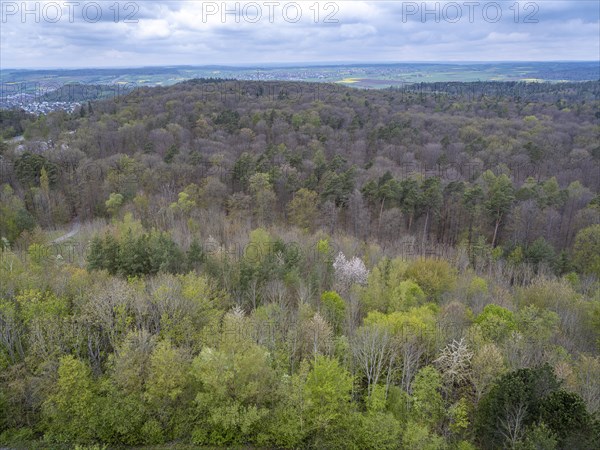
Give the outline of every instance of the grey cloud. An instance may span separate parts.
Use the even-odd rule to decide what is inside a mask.
[[[218,19],[204,24],[200,19],[199,2],[174,1],[168,2],[139,2],[138,23],[115,23],[106,13],[98,23],[60,21],[56,23],[22,23],[14,20],[2,24],[0,67],[55,67],[109,65],[116,61],[103,55],[121,56],[129,65],[194,64],[226,63],[249,64],[253,62],[336,61],[470,60],[567,59],[597,59],[600,52],[598,37],[600,21],[597,1],[537,1],[537,23],[523,23],[523,11],[519,23],[515,23],[510,6],[516,2],[500,0],[503,16],[499,22],[491,23],[482,18],[480,10],[476,9],[475,19],[471,24],[464,9],[462,19],[455,23],[442,20],[437,24],[431,15],[424,22],[418,14],[403,19],[403,9],[409,3],[396,1],[377,2],[367,1],[339,2],[338,23],[328,24],[314,21],[308,8],[314,2],[302,3],[303,17],[298,23],[287,23],[280,18],[273,24],[264,19],[257,23],[234,23],[232,16],[225,25]],[[103,11],[107,11],[113,2],[102,2]],[[316,2],[322,7],[327,2]],[[422,2],[413,2],[420,8]],[[526,2],[519,2],[521,9]]]

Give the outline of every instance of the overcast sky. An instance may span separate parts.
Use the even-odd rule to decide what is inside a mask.
[[[242,65],[301,62],[392,62],[415,61],[501,61],[600,60],[600,0],[588,0],[519,2],[509,1],[406,2],[396,1],[258,1],[254,2],[154,1],[88,1],[84,0],[27,2],[27,12],[23,6],[24,1],[1,1],[0,68],[97,67],[164,65],[204,65],[211,64]],[[424,5],[430,13],[423,16]]]

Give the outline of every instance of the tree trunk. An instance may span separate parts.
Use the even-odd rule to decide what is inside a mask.
[[[492,243],[492,248],[495,248],[496,246],[497,233],[498,233],[499,226],[501,219],[501,217],[498,217],[498,219],[496,221],[493,238]]]
[[[382,200],[380,210],[378,223],[377,236],[380,237],[380,229],[382,217],[382,215],[384,207],[385,197],[383,197]]]
[[[428,208],[426,215],[426,216],[423,233],[422,244],[424,248],[426,240],[427,234],[428,223],[429,215],[429,210]]]

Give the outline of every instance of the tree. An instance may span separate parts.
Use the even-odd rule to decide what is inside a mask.
[[[492,241],[492,247],[495,247],[497,243],[497,237],[504,217],[509,210],[514,200],[514,189],[511,181],[506,174],[495,176],[489,169],[481,176],[486,186],[485,200],[484,204],[486,211],[494,222],[494,231]]]
[[[596,414],[600,409],[600,358],[583,355],[581,355],[575,369],[576,384],[575,385],[576,392],[584,399],[590,414]]]
[[[525,255],[526,260],[530,263],[537,269],[539,268],[540,264],[545,264],[552,268],[556,262],[556,256],[554,248],[542,237],[535,240],[531,245],[526,248]]]
[[[220,112],[215,119],[214,122],[217,125],[221,125],[230,133],[234,133],[239,129],[240,115],[237,111],[227,109]]]
[[[32,231],[37,223],[34,218],[27,210],[23,201],[17,196],[12,188],[8,184],[0,185],[0,238],[4,236],[11,244],[20,236],[23,231]]]
[[[315,313],[312,317],[306,317],[300,320],[298,332],[299,336],[299,348],[301,356],[315,358],[319,355],[330,355],[332,352],[333,330],[331,326],[319,313]]]
[[[353,283],[364,285],[367,281],[369,273],[361,259],[357,257],[353,257],[351,260],[347,260],[344,254],[340,252],[333,263],[333,267],[335,271],[335,276],[337,281],[343,289],[348,289]]]
[[[31,187],[38,185],[39,184],[43,168],[47,177],[49,186],[53,187],[58,180],[58,166],[50,161],[44,156],[27,152],[25,152],[17,158],[14,163],[15,172],[19,180],[24,186]]]
[[[446,385],[452,387],[456,385],[459,386],[471,380],[471,361],[473,357],[473,353],[468,349],[467,344],[463,338],[459,341],[455,340],[444,348],[439,356],[434,362],[441,373],[444,381]]]
[[[258,444],[262,446],[275,446],[285,448],[295,448],[300,446],[308,439],[310,430],[307,423],[306,410],[307,405],[304,393],[304,387],[309,368],[307,363],[303,363],[298,372],[290,376],[285,376],[277,386],[276,394],[278,399],[267,419],[265,424],[264,437],[258,440]]]
[[[315,225],[318,209],[318,195],[316,192],[303,188],[296,192],[293,199],[288,205],[289,217],[291,222],[302,229],[309,230],[313,229]]]
[[[402,429],[399,422],[392,413],[386,411],[386,405],[385,390],[383,386],[375,386],[370,396],[367,401],[367,409],[366,413],[360,415],[359,427],[355,431],[356,438],[354,440],[359,448],[376,450],[383,449],[397,449]]]
[[[193,375],[200,387],[195,399],[197,417],[192,440],[198,444],[223,445],[227,443],[241,443],[255,440],[265,426],[268,410],[273,406],[278,387],[276,375],[270,364],[270,356],[266,349],[254,343],[251,335],[246,332],[247,320],[240,310],[233,310],[223,318],[223,338],[217,348],[205,347],[193,361]]]
[[[184,191],[179,193],[177,202],[171,203],[170,208],[175,211],[186,215],[189,214],[196,205],[196,203],[191,196],[189,192]]]
[[[391,286],[391,297],[388,306],[388,312],[403,311],[413,307],[421,306],[426,301],[426,296],[420,286],[412,280],[408,279],[401,282],[396,286]]]
[[[578,268],[584,273],[595,275],[600,280],[600,223],[583,229],[577,233],[575,243],[573,249],[573,259]]]
[[[96,395],[90,369],[82,362],[69,355],[61,358],[59,362],[58,379],[54,392],[48,397],[43,406],[43,412],[45,437],[50,441],[67,443],[71,442],[88,443],[92,441],[96,434]]]
[[[254,212],[258,222],[261,225],[269,223],[273,217],[273,206],[276,200],[275,192],[273,190],[269,174],[265,173],[256,173],[249,178],[249,189],[252,194],[254,201]]]
[[[249,181],[255,170],[256,164],[253,156],[244,151],[236,161],[233,168],[233,180],[236,184],[236,187],[240,187],[243,191],[247,191],[249,185]]]
[[[432,432],[426,424],[421,424],[411,419],[406,426],[402,438],[403,448],[407,450],[409,449],[440,450],[446,448],[446,444],[443,438]]]
[[[462,205],[466,210],[468,214],[468,241],[469,253],[472,249],[472,244],[474,239],[473,232],[474,225],[476,220],[479,216],[484,198],[484,192],[480,185],[475,185],[465,188],[462,198]],[[472,254],[470,255],[471,261],[473,260]]]
[[[476,347],[471,364],[472,368],[471,375],[471,379],[475,389],[475,394],[476,400],[478,403],[485,393],[487,393],[495,380],[506,371],[504,360],[501,350],[494,343],[488,344],[480,344]]]
[[[118,193],[111,193],[108,200],[106,200],[105,205],[108,212],[113,216],[117,214],[124,201],[124,197]]]
[[[418,371],[412,385],[412,409],[414,412],[414,418],[419,422],[433,428],[439,425],[445,414],[444,402],[441,394],[442,386],[442,376],[433,366],[426,366]]]
[[[200,265],[206,261],[206,255],[202,246],[197,239],[194,239],[186,253],[186,264],[187,270],[195,270],[199,269]]]
[[[494,304],[489,304],[484,307],[484,311],[475,318],[475,322],[479,327],[484,338],[497,343],[501,343],[508,337],[510,333],[516,330],[517,324],[513,312]]]
[[[422,203],[421,193],[417,181],[411,178],[409,178],[400,182],[400,197],[399,199],[400,207],[403,213],[408,219],[407,229],[409,233],[411,230],[412,224]]]
[[[145,384],[144,398],[148,404],[150,411],[157,422],[146,422],[145,426],[155,428],[157,433],[171,439],[181,437],[170,433],[169,430],[177,430],[177,421],[182,420],[181,416],[186,414],[191,407],[191,398],[189,390],[191,362],[189,356],[185,350],[173,347],[169,341],[161,341],[154,348],[149,359],[147,380]],[[157,444],[163,439],[157,439]]]
[[[515,444],[515,448],[519,450],[536,450],[540,449],[549,450],[556,450],[558,443],[555,434],[545,423],[541,422],[530,427],[526,430],[523,438]]]
[[[478,438],[490,448],[502,448],[508,441],[513,446],[522,438],[527,427],[533,424],[540,418],[542,406],[546,397],[559,388],[559,383],[548,365],[533,369],[520,369],[506,374],[500,377],[492,388],[481,400],[476,415],[475,428]]]
[[[344,436],[339,434],[345,429],[351,409],[350,396],[352,385],[352,379],[345,369],[339,365],[337,360],[322,356],[318,356],[314,361],[311,369],[307,376],[304,388],[304,393],[306,401],[306,415],[308,426],[314,437],[315,445],[319,447],[340,446],[344,441]]]
[[[438,217],[443,200],[441,184],[439,177],[431,177],[424,180],[421,186],[422,195],[422,201],[425,211],[425,220],[423,232],[423,238],[422,240],[424,246],[428,236],[430,214]]]
[[[410,301],[404,302],[404,300],[413,300],[412,296],[410,292],[416,283],[409,280],[410,285],[402,284],[407,264],[405,261],[400,258],[391,259],[383,257],[369,274],[367,285],[361,291],[361,303],[366,311],[376,310],[382,312],[387,312],[400,311],[412,306]],[[418,297],[418,292],[414,295]]]
[[[420,258],[411,263],[406,270],[405,276],[415,281],[423,290],[430,300],[439,301],[443,293],[452,289],[456,282],[456,272],[447,261],[440,259],[424,258]]]
[[[377,230],[379,235],[379,233],[381,226],[385,203],[387,199],[392,203],[398,200],[400,189],[399,183],[394,179],[388,170],[375,184],[375,179],[368,183],[363,187],[363,191],[367,197],[380,202],[379,213],[378,226]]]
[[[337,333],[341,332],[346,310],[346,305],[343,299],[334,291],[326,291],[321,294],[321,301],[323,308],[324,315],[333,326]]]
[[[540,417],[542,422],[548,425],[558,438],[558,442],[562,445],[567,444],[576,448],[583,448],[587,444],[592,442],[594,432],[591,425],[591,418],[586,409],[584,402],[578,394],[561,390],[557,390],[546,397],[540,407]]]
[[[382,324],[375,323],[360,327],[351,342],[352,353],[359,368],[363,373],[367,381],[367,396],[371,396],[373,390],[379,381],[380,378],[387,370],[389,378],[396,355],[390,330]]]

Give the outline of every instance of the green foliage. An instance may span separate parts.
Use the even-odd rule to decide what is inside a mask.
[[[15,172],[20,182],[27,187],[40,186],[40,179],[43,169],[46,173],[51,187],[57,182],[58,176],[58,167],[43,156],[38,154],[34,154],[29,152],[25,152],[17,158],[14,163]]]
[[[170,208],[176,211],[181,212],[185,214],[189,214],[196,204],[192,196],[189,192],[184,191],[178,194],[178,201],[170,205]]]
[[[352,378],[344,368],[340,366],[337,360],[318,355],[314,361],[305,383],[304,390],[306,405],[306,415],[307,425],[314,436],[315,445],[340,447],[344,439],[342,433],[347,423],[351,409],[350,398],[350,392],[352,388]]]
[[[506,174],[496,176],[488,169],[482,176],[485,186],[485,196],[484,207],[486,212],[494,223],[494,230],[492,240],[492,247],[496,246],[499,230],[505,215],[510,209],[514,200],[514,189],[511,181]]]
[[[411,263],[406,270],[406,276],[416,282],[423,290],[430,300],[436,301],[440,301],[441,297],[443,293],[452,289],[456,282],[456,272],[446,260],[422,258]]]
[[[459,436],[465,433],[470,426],[469,415],[469,405],[468,401],[465,397],[461,397],[459,400],[448,409],[448,416],[450,420],[449,428],[452,433]]]
[[[383,314],[375,311],[369,312],[367,316],[364,320],[365,325],[377,324],[386,327],[392,334],[401,338],[406,338],[406,337],[423,340],[427,342],[435,338],[436,326],[436,319],[437,307],[432,304],[426,304],[420,307],[411,308],[407,311],[403,312],[396,312],[388,314]]]
[[[317,215],[318,199],[318,195],[316,192],[303,188],[296,192],[293,199],[288,205],[288,207],[290,222],[303,229],[309,230],[314,228],[315,222]]]
[[[593,225],[582,230],[577,234],[573,250],[573,258],[574,262],[582,272],[595,275],[600,280],[600,225]]]
[[[247,191],[249,187],[249,181],[251,177],[255,171],[255,162],[253,157],[249,154],[245,152],[246,153],[242,153],[235,163],[232,171],[233,181],[238,184],[243,191]]]
[[[130,445],[136,445],[147,443],[143,437],[143,427],[147,412],[147,408],[141,397],[125,389],[118,389],[110,380],[106,379],[101,381],[97,401],[96,420],[95,418],[97,439],[104,443],[115,445],[123,444]],[[130,376],[134,374],[129,372]]]
[[[349,90],[340,86],[317,101],[309,94],[293,99],[279,86],[275,102],[257,83],[198,80],[135,94],[135,102],[90,103],[74,115],[59,112],[32,117],[24,113],[0,111],[0,135],[26,134],[25,141],[0,142],[0,228],[0,446],[14,448],[180,448],[219,447],[350,449],[598,448],[600,301],[597,280],[598,193],[591,164],[598,159],[595,86],[590,83],[527,84],[517,87],[528,95],[527,102],[515,101],[512,84],[471,82],[471,99],[458,92],[456,83],[418,86],[420,91]],[[337,294],[332,258],[339,253],[359,255],[369,269],[368,281]],[[245,105],[200,96],[206,88],[241,89],[253,102]],[[551,161],[524,181],[515,161]],[[55,235],[69,220],[81,225],[68,241]],[[85,270],[77,250],[92,240]],[[432,250],[437,258],[412,258]],[[427,169],[438,163],[435,176]]]
[[[186,265],[189,270],[199,269],[200,265],[206,261],[206,255],[202,246],[198,241],[199,240],[194,239],[186,253]]]
[[[441,450],[445,448],[446,444],[443,438],[430,431],[430,430],[426,424],[421,424],[413,421],[409,421],[406,426],[402,438],[403,449],[409,450],[410,449],[437,450]]]
[[[561,448],[565,445],[573,445],[577,448],[587,448],[594,438],[590,417],[581,398],[576,394],[559,389],[560,384],[548,365],[533,369],[522,369],[502,375],[496,384],[482,400],[478,409],[476,420],[476,431],[480,439],[491,448],[501,448],[509,442],[516,443],[521,441],[523,448],[528,448],[535,436],[542,440],[548,441],[550,446],[555,438]],[[540,423],[546,424],[536,426]]]
[[[337,207],[345,207],[354,188],[354,168],[351,167],[342,172],[332,170],[328,170],[323,174],[320,185],[319,190],[324,201],[331,200]]]
[[[233,133],[239,129],[240,114],[236,111],[228,110],[224,110],[218,114],[214,121],[215,124],[223,126],[229,133]]]
[[[562,390],[558,390],[553,392],[546,397],[540,407],[540,417],[542,422],[547,424],[550,429],[556,435],[558,440],[561,444],[567,442],[572,446],[578,447],[586,444],[586,438],[590,440],[591,422],[591,418],[586,410],[585,404],[579,395]]]
[[[391,296],[388,308],[388,312],[403,311],[413,307],[421,306],[426,301],[426,295],[418,284],[409,279],[401,282],[395,287],[391,288]]]
[[[321,300],[325,316],[334,327],[339,334],[345,317],[346,305],[343,299],[334,291],[326,291],[321,296]]]
[[[439,372],[434,368],[430,366],[426,366],[417,373],[412,384],[412,408],[413,412],[412,417],[418,422],[427,425],[430,429],[434,429],[439,425],[445,414],[444,402],[441,394],[442,384],[442,378]]]
[[[401,437],[402,429],[400,422],[396,419],[392,413],[385,411],[385,394],[383,386],[376,386],[368,400],[367,413],[359,416],[359,427],[355,430],[357,447],[361,449],[397,449]]]
[[[165,154],[164,159],[163,157],[164,162],[168,164],[172,163],[175,157],[179,152],[179,151],[178,147],[174,144],[175,145],[171,145]]]
[[[471,298],[478,296],[488,294],[488,284],[485,279],[481,278],[482,277],[475,276],[471,281],[467,290],[467,295]]]
[[[47,115],[42,114],[34,118],[25,121],[26,125],[23,133],[24,137],[28,139],[37,138],[46,139],[50,132],[50,128]]]
[[[539,308],[533,305],[522,308],[516,316],[517,328],[525,337],[529,342],[540,342],[544,343],[549,341],[558,331],[559,327],[560,317],[555,312]]]
[[[29,231],[33,230],[36,224],[34,217],[28,212],[23,201],[15,195],[13,190],[8,184],[0,185],[0,237],[4,237],[10,242],[14,242],[23,231]]]
[[[106,200],[105,205],[108,212],[112,215],[116,215],[123,203],[124,199],[122,195],[118,193],[111,193],[108,200]]]
[[[113,275],[117,274],[126,277],[153,274],[160,272],[178,273],[185,269],[183,253],[171,238],[165,233],[152,232],[136,236],[129,229],[125,236],[119,240],[109,233],[103,238],[95,236],[92,240],[87,258],[87,264],[88,270],[106,270]],[[193,259],[199,256],[197,252],[191,255]],[[190,263],[196,262],[191,258]]]
[[[219,349],[205,347],[200,354],[193,362],[193,376],[201,387],[195,398],[195,402],[198,418],[193,433],[193,441],[199,444],[222,445],[229,443],[244,443],[263,429],[268,407],[272,405],[277,386],[275,373],[270,365],[270,355],[265,349],[247,340],[240,334],[243,328],[244,319],[234,314],[229,314],[226,318],[226,339],[221,342]]]
[[[494,304],[487,304],[484,309],[483,312],[476,317],[474,322],[480,327],[482,334],[484,338],[496,342],[501,342],[509,336],[512,331],[516,330],[517,324],[513,312]]]
[[[369,274],[367,287],[363,288],[361,292],[361,301],[367,311],[376,310],[382,312],[386,312],[396,309],[403,299],[392,296],[392,292],[396,289],[396,294],[403,294],[397,290],[403,279],[407,264],[402,259],[398,258],[391,260],[387,258],[383,258],[373,269]]]
[[[543,263],[552,268],[556,264],[557,260],[556,254],[554,248],[541,237],[534,241],[532,245],[528,246],[525,251],[525,259],[537,268],[541,264]]]
[[[532,426],[526,430],[524,438],[514,447],[519,450],[536,450],[540,449],[549,450],[555,450],[558,444],[557,441],[556,436],[552,431],[544,422]]]
[[[175,348],[167,341],[162,341],[156,346],[151,355],[149,362],[149,373],[146,385],[145,397],[149,404],[158,412],[175,405],[183,394],[187,380],[189,363],[184,352]]]
[[[90,370],[84,363],[71,356],[61,357],[58,372],[58,380],[54,391],[44,403],[42,412],[44,421],[43,427],[46,439],[52,442],[89,443],[94,439],[96,431],[95,423],[97,398]]]

